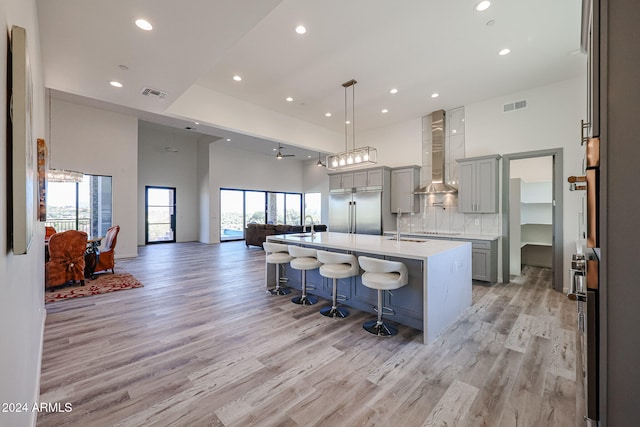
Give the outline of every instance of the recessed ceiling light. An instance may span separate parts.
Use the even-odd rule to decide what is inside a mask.
[[[301,34],[301,35],[306,33],[307,30],[306,29],[303,25],[298,25],[295,30],[297,32],[295,33]]]
[[[293,98],[292,97],[288,97],[284,99],[288,102],[292,102],[293,100]]]
[[[231,140],[231,138],[227,138],[226,141],[226,142],[230,142]]]
[[[501,50],[500,50],[498,54],[501,56],[504,56],[510,53],[511,52],[510,49],[506,48],[505,48]]]
[[[350,122],[352,121],[348,120],[344,122],[346,123],[344,124],[348,124],[347,125],[352,123]]]
[[[233,80],[238,81],[238,82],[242,80],[242,78],[238,75],[234,75],[233,78]]]
[[[385,114],[388,113],[388,109],[383,109],[382,108],[381,113]]]
[[[139,27],[141,29],[147,31],[149,31],[153,29],[153,26],[147,20],[139,18],[141,19],[135,19],[135,25]]]
[[[333,115],[329,112],[327,112],[326,114],[325,112],[325,117],[330,117]]]
[[[475,9],[478,11],[483,11],[487,10],[490,6],[491,4],[491,2],[487,0],[482,0],[476,4]]]
[[[123,87],[123,84],[117,81],[110,81],[110,85],[114,87],[121,88]]]
[[[430,96],[433,98],[435,98],[439,97],[439,94],[438,93],[434,93]]]
[[[396,88],[392,88],[390,91],[391,94],[396,94],[398,91],[398,89]]]

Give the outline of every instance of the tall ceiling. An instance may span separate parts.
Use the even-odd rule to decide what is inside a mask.
[[[567,79],[585,72],[586,57],[579,52],[581,0],[493,0],[490,8],[483,12],[475,11],[476,0],[233,0],[37,0],[46,87],[53,89],[54,96],[135,113],[143,119],[181,128],[189,126],[202,133],[232,139],[241,147],[272,154],[274,142],[248,135],[240,128],[228,128],[204,112],[194,119],[171,108],[189,90],[207,90],[212,105],[234,99],[338,133],[344,133],[345,93],[341,83],[356,78],[355,108],[358,131],[369,130],[421,117],[437,109],[446,109]],[[140,95],[145,87],[167,92],[164,100]],[[144,31],[133,25],[136,18],[144,18],[153,24],[153,31]],[[306,156],[304,142],[286,149],[302,158]],[[300,23],[308,29],[305,35],[296,34],[295,29]],[[124,87],[115,89],[108,82],[118,80]],[[512,53],[500,57],[497,52],[508,47]],[[240,83],[231,79],[235,74],[243,77]]]

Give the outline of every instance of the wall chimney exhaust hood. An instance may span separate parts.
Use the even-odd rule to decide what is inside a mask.
[[[445,110],[438,110],[431,113],[432,121],[431,129],[432,137],[432,183],[416,190],[413,194],[448,194],[457,193],[458,189],[444,182],[445,162],[445,156],[444,147],[445,139],[444,135],[445,123]]]

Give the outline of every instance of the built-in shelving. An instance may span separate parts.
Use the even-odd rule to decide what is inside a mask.
[[[511,257],[515,264],[512,268],[511,274],[520,274],[514,268],[518,265],[525,264],[546,267],[551,267],[552,261],[553,229],[553,208],[552,181],[532,182],[527,182],[519,178],[513,178],[510,185],[510,197],[521,202],[511,204],[510,220],[516,228],[511,227]]]
[[[551,267],[553,234],[552,227],[552,181],[532,182],[521,181],[521,193],[520,214],[521,236],[520,246],[522,250],[521,259],[522,264]]]

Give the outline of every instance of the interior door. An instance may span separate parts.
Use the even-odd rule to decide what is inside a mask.
[[[176,189],[172,187],[165,187],[145,186],[145,243],[171,243],[176,241]]]

